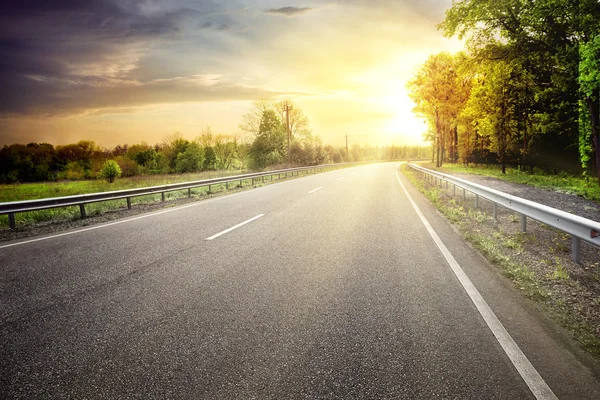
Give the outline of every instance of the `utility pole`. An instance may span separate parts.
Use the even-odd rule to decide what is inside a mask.
[[[292,167],[291,166],[291,157],[290,146],[291,136],[290,131],[289,116],[289,112],[294,108],[286,102],[285,107],[284,105],[284,110],[286,113],[286,121],[287,141],[288,162],[288,168]]]
[[[345,135],[346,139],[346,162],[348,162],[349,155],[348,146],[348,137],[349,135],[347,134]]]

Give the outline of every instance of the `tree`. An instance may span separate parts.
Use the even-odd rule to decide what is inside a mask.
[[[433,135],[426,138],[434,143],[434,155],[436,159],[436,166],[441,166],[448,147],[455,148],[456,139],[451,134],[456,132],[452,129],[456,126],[456,119],[466,102],[466,97],[463,93],[464,88],[459,85],[458,68],[461,56],[453,56],[444,52],[430,56],[423,66],[419,69],[416,75],[407,85],[411,98],[416,104],[414,112],[426,119],[430,126]]]
[[[585,106],[580,114],[580,135],[579,144],[580,160],[584,170],[591,159],[594,171],[600,182],[600,33],[591,40],[581,46],[581,61],[579,69],[579,81]],[[589,154],[593,154],[592,158]]]
[[[466,37],[469,48],[473,55],[480,60],[501,60],[507,63],[520,66],[528,73],[527,86],[528,90],[517,100],[519,129],[522,133],[523,157],[531,151],[526,145],[534,143],[537,162],[552,159],[554,164],[565,168],[564,160],[576,160],[576,149],[580,147],[580,160],[586,164],[588,160],[600,160],[600,146],[593,147],[594,112],[598,113],[598,107],[593,104],[594,96],[586,97],[585,69],[593,64],[586,57],[587,50],[594,47],[593,40],[600,32],[600,3],[596,0],[543,0],[533,1],[511,0],[463,0],[452,4],[443,23],[439,27],[448,36]],[[598,154],[590,159],[588,149]],[[514,91],[513,96],[519,97],[519,93]],[[585,107],[580,106],[583,101]]]
[[[251,161],[251,167],[255,169],[262,169],[269,165],[280,163],[285,159],[286,151],[286,137],[281,122],[273,110],[267,110],[263,112],[258,132],[252,144],[250,151]]]
[[[285,126],[287,119],[285,110],[286,106],[290,107],[289,116],[289,121],[291,140],[298,140],[302,141],[310,138],[311,132],[308,119],[300,107],[289,99],[283,100],[279,102],[263,98],[254,102],[251,108],[247,113],[242,116],[242,122],[239,127],[242,131],[253,134],[254,136],[258,135],[265,111],[273,111],[277,115],[279,120],[283,126],[285,132]]]
[[[514,92],[521,90],[519,86],[521,76],[519,67],[503,61],[483,63],[480,67],[481,80],[473,88],[472,95],[469,100],[467,107],[477,125],[479,134],[489,138],[490,150],[496,153],[502,168],[502,173],[506,173],[506,166],[510,153],[514,151],[517,145],[516,141],[518,122],[517,114],[518,110],[517,97]]]
[[[177,158],[179,154],[184,152],[189,143],[189,141],[183,138],[183,136],[180,132],[176,132],[166,136],[163,140],[162,150],[165,156],[167,165],[169,172],[173,172],[176,170],[176,166]]]
[[[213,148],[216,156],[216,161],[217,169],[227,169],[231,168],[233,164],[237,161],[237,148],[236,139],[225,135],[216,135],[214,139],[214,144]]]
[[[104,178],[110,183],[114,182],[114,180],[120,176],[122,171],[118,163],[114,160],[107,160],[104,164],[100,172],[100,177]]]
[[[147,148],[149,149],[139,151],[139,152],[135,153],[134,160],[140,166],[148,168],[152,168],[156,166],[157,153],[154,148]]]
[[[273,105],[278,114],[280,120],[284,126],[287,120],[289,120],[289,125],[291,141],[299,141],[304,142],[311,139],[311,130],[309,124],[309,120],[303,112],[301,108],[290,99],[286,99]],[[286,116],[285,108],[289,106],[289,116]]]
[[[179,173],[195,172],[201,170],[204,165],[204,150],[199,144],[195,142],[189,143],[184,152],[178,154],[176,162],[176,172]]]
[[[217,168],[217,158],[214,150],[212,146],[208,146],[204,147],[204,156],[203,169],[206,170],[216,170]]]

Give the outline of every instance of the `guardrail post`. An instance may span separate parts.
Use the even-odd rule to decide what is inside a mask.
[[[79,204],[80,212],[81,219],[85,219],[86,217],[86,215],[85,204],[81,203],[83,204]]]
[[[127,203],[127,207],[130,211],[131,207],[131,198],[129,197],[126,198]]]
[[[164,202],[165,202],[165,192],[161,192],[161,201]]]
[[[448,181],[445,181],[445,187],[447,191],[449,185]]]
[[[575,236],[571,236],[571,260],[576,263],[579,264],[581,263],[581,239]]]
[[[265,176],[263,174],[262,178],[262,182],[263,184],[265,180]]]
[[[493,205],[493,216],[496,221],[497,219],[497,203],[494,202]]]
[[[240,186],[240,189],[243,185],[242,180],[240,180],[239,188]]]
[[[463,193],[463,202],[466,202],[466,192],[464,188],[462,189]]]
[[[228,184],[230,182],[226,182],[226,190],[228,190],[229,189]]]
[[[580,264],[581,260],[581,239],[577,237],[573,236],[572,237],[572,259],[575,263]]]
[[[522,214],[521,215],[521,232],[526,232],[527,223],[527,219],[526,215]]]
[[[456,196],[456,184],[453,184],[453,196]]]
[[[191,198],[191,188],[188,188],[188,198]]]
[[[475,208],[478,209],[479,207],[479,197],[476,193],[475,198]]]
[[[252,185],[253,187],[255,183],[255,179],[253,178],[252,178]]]
[[[9,223],[9,227],[11,230],[15,230],[16,229],[15,214],[13,213],[9,213],[8,215]]]
[[[207,194],[209,194],[213,191],[210,189],[212,189],[211,185],[208,185],[208,190]]]

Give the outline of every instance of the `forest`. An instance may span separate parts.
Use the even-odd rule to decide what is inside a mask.
[[[414,159],[427,157],[428,149],[422,146],[376,146],[353,144],[348,148],[324,145],[319,137],[312,134],[308,119],[299,107],[289,100],[279,101],[261,99],[253,103],[249,112],[243,116],[240,128],[248,139],[240,139],[240,135],[215,134],[208,126],[193,140],[186,140],[181,132],[166,135],[161,143],[150,145],[144,142],[133,144],[118,145],[110,149],[102,148],[92,141],[84,140],[71,144],[54,146],[47,143],[37,143],[5,145],[0,151],[0,183],[16,183],[103,178],[102,170],[110,159],[118,164],[119,175],[125,177],[142,175],[182,173],[203,171],[286,168],[288,163],[292,166],[301,166],[371,160]],[[290,127],[290,149],[288,158],[286,125]]]
[[[446,17],[438,27],[446,36],[466,39],[466,51],[456,54],[441,53],[433,55],[418,69],[407,87],[415,104],[414,112],[426,120],[428,127],[426,140],[431,143],[433,151],[432,160],[438,166],[448,163],[500,164],[503,174],[508,166],[525,171],[566,172],[600,179],[600,3],[596,0],[466,0],[454,3],[446,12]]]

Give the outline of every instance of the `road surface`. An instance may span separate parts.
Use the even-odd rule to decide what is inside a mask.
[[[315,399],[470,398],[475,399],[600,398],[598,363],[578,349],[563,331],[545,317],[463,241],[401,174],[397,174],[399,163],[383,163],[328,172],[114,222],[43,237],[0,244],[0,398],[64,398]],[[464,276],[473,286],[466,291]]]

